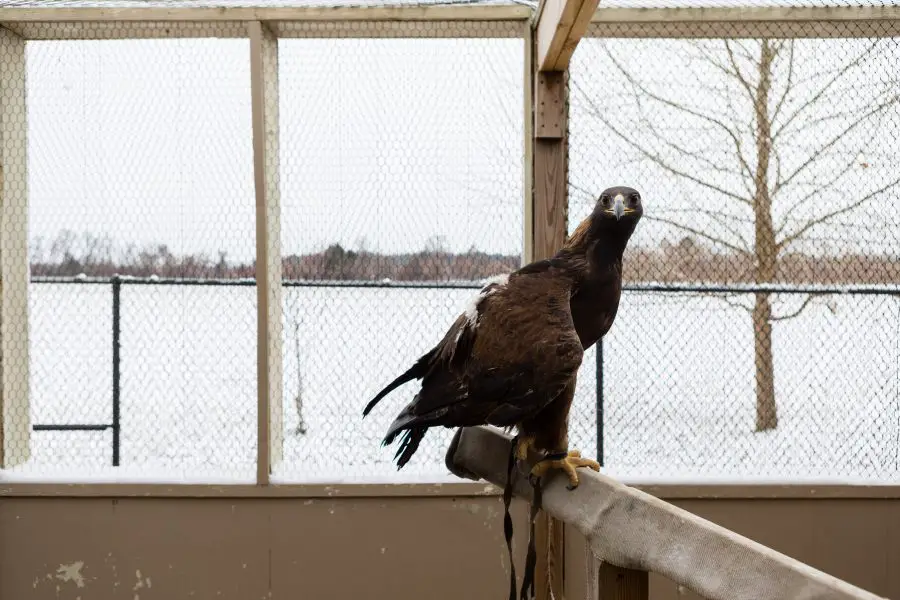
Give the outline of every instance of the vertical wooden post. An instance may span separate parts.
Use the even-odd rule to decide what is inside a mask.
[[[26,75],[25,40],[7,29],[0,27],[0,468],[9,468],[26,462],[30,457],[29,337],[28,287],[29,279],[27,167]]]
[[[254,21],[247,24],[250,40],[254,172],[256,206],[256,276],[258,299],[258,415],[257,484],[267,486],[273,467],[281,460],[283,435],[282,374],[282,306],[280,224],[278,52],[277,38],[263,22]]]
[[[566,235],[567,203],[567,183],[566,178],[567,156],[567,144],[566,133],[568,116],[566,96],[566,72],[538,72],[535,77],[534,124],[534,236],[535,259],[548,258],[563,245]]]
[[[567,142],[566,135],[568,115],[564,72],[537,72],[534,76],[533,174],[534,178],[533,204],[534,232],[533,250],[535,259],[542,259],[553,255],[564,243],[567,231]],[[552,519],[542,512],[536,524],[536,541],[537,557],[535,577],[536,600],[562,600],[564,596],[564,524]]]
[[[601,563],[599,570],[598,584],[599,590],[599,600],[649,600],[649,581],[647,572],[621,568],[607,563]]]
[[[531,262],[535,259],[534,245],[535,239],[534,200],[534,126],[534,38],[531,21],[524,24],[524,97],[523,101],[524,115],[523,137],[524,149],[523,180],[523,243],[522,266]]]

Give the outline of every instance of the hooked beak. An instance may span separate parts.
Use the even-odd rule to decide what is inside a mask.
[[[614,204],[612,208],[612,212],[616,218],[617,221],[620,220],[625,211],[623,199],[621,195],[617,195],[615,198]]]

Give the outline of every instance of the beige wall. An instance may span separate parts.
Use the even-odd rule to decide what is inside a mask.
[[[493,600],[507,597],[506,553],[502,524],[502,500],[498,497],[220,497],[216,498],[76,497],[40,497],[16,495],[7,487],[0,496],[0,600],[65,600],[238,599],[243,600],[357,598],[395,600],[419,598]],[[900,598],[900,500],[883,498],[700,499],[680,498],[673,503],[853,583],[887,597]],[[584,597],[587,558],[576,536],[568,536],[566,545],[567,599]],[[684,598],[670,582],[653,577],[650,597],[661,599]],[[523,548],[526,534],[524,505],[515,501],[516,535]]]
[[[0,498],[0,600],[118,600],[183,599],[239,600],[352,598],[356,599],[455,598],[495,600],[507,595],[506,552],[502,522],[502,501],[496,497],[376,498],[349,499],[217,498],[6,498]],[[526,515],[520,502],[516,502],[518,522]]]

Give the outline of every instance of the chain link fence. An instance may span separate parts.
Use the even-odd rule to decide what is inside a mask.
[[[27,52],[29,168],[28,229],[30,276],[27,299],[29,352],[30,407],[23,403],[16,426],[33,430],[12,461],[22,473],[93,477],[109,472],[166,478],[253,480],[256,461],[257,398],[255,228],[248,41],[244,39],[29,41]],[[363,422],[360,411],[374,393],[433,344],[483,279],[520,265],[523,227],[523,22],[428,22],[394,30],[391,23],[287,23],[278,42],[283,328],[283,455],[274,477],[301,481],[394,475],[390,449],[380,448],[380,439],[411,390],[402,390]],[[441,475],[448,432],[434,432],[402,476]],[[28,36],[53,37],[70,24],[28,24]],[[25,229],[25,215],[5,227]],[[228,23],[215,25],[217,33],[233,33]],[[123,26],[124,37],[138,33],[133,25]]]
[[[176,478],[185,473],[253,480],[256,456],[256,297],[254,288],[165,285],[199,279],[235,280],[252,276],[255,257],[254,201],[248,40],[244,39],[29,41],[26,51],[29,154],[28,227],[31,277],[29,292],[31,427],[30,469],[74,475],[117,464],[119,473]]]
[[[880,480],[896,479],[900,470],[900,228],[895,206],[900,198],[900,44],[896,23],[683,23],[675,21],[655,24],[596,23],[575,52],[570,82],[570,231],[589,212],[598,190],[617,183],[639,188],[647,210],[626,256],[626,285],[619,316],[602,347],[602,389],[595,388],[596,359],[582,368],[572,426],[576,443],[587,450],[596,447],[596,405],[600,401],[603,460],[609,471],[631,477]]]
[[[432,430],[413,459],[399,474],[391,462],[395,449],[379,445],[390,423],[415,392],[414,382],[395,391],[363,421],[361,412],[368,400],[436,343],[486,277],[517,268],[521,262],[523,222],[523,24],[511,26],[485,22],[474,34],[494,37],[459,39],[349,39],[325,38],[281,40],[280,51],[282,110],[282,239],[284,288],[284,460],[275,475],[288,480],[446,477],[443,459],[452,430]],[[432,36],[441,25],[430,24]]]
[[[888,479],[900,473],[900,231],[893,207],[900,193],[897,23],[673,23],[596,23],[575,53],[570,80],[569,229],[587,214],[599,190],[619,183],[640,189],[648,211],[626,256],[626,290],[616,323],[604,344],[587,352],[571,417],[571,445],[601,457],[611,473],[627,477]],[[254,480],[257,428],[255,243],[248,48],[243,27],[220,22],[215,39],[28,42],[7,33],[0,39],[4,132],[2,277],[6,290],[27,279],[14,235],[27,235],[31,281],[27,295],[4,293],[4,452],[9,464],[68,476],[117,464],[116,472]],[[362,421],[364,403],[437,340],[483,279],[520,265],[523,227],[523,22],[425,23],[294,23],[279,38],[281,241],[283,325],[283,455],[274,477],[286,481],[441,477],[449,430],[430,432],[413,461],[398,475],[380,439],[414,386],[401,388]],[[28,37],[53,37],[71,26],[88,38],[94,24],[32,24],[20,27]],[[122,36],[162,36],[158,24],[122,24]]]

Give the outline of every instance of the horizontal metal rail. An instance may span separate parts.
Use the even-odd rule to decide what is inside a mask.
[[[733,284],[678,282],[635,282],[623,284],[623,291],[628,292],[733,294],[755,294],[760,293],[826,295],[900,295],[900,284],[851,284],[847,285],[776,283],[737,283]],[[244,286],[256,286],[255,278],[172,278],[123,276],[103,277],[56,276],[33,276],[30,282],[36,284],[77,284],[110,285],[116,281],[127,285]],[[282,280],[283,287],[317,287],[427,289],[480,289],[484,284],[478,280],[428,280],[322,280]]]
[[[110,285],[117,281],[124,285],[199,286],[222,286],[255,287],[256,283],[254,278],[217,279],[213,278],[168,278],[123,276],[119,277],[71,277],[37,276],[30,279],[32,284],[67,284]],[[412,288],[441,289],[479,289],[484,285],[476,281],[443,281],[361,280],[283,280],[281,284],[285,287],[335,287],[358,288],[393,288],[408,289]]]
[[[36,424],[32,426],[34,431],[105,431],[112,428],[113,424]]]

